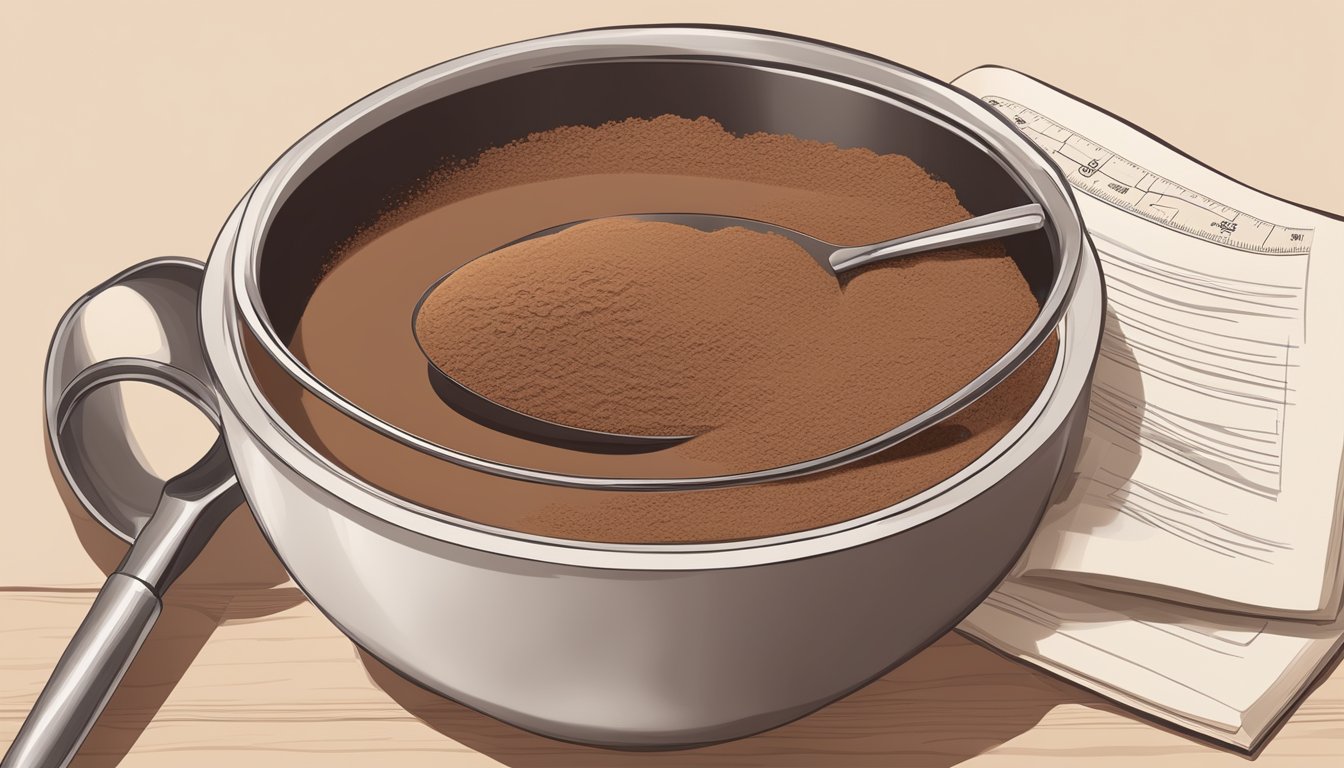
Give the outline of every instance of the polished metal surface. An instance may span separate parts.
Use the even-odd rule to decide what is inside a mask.
[[[200,348],[197,318],[201,263],[180,258],[161,258],[139,264],[105,281],[74,302],[57,325],[49,348],[44,381],[44,422],[55,460],[84,508],[113,533],[129,543],[136,537],[160,499],[163,481],[140,463],[134,439],[126,428],[126,417],[119,388],[100,386],[110,380],[150,380],[189,399],[218,425],[208,369]]]
[[[959,222],[877,244],[838,248],[826,259],[830,267],[836,274],[858,267],[922,252],[998,239],[1037,230],[1044,226],[1045,214],[1040,205],[1033,203],[1014,208],[981,215]],[[1018,359],[1002,358],[994,365],[1003,365],[1014,371],[1027,357]],[[1043,326],[1046,337],[1053,331],[1053,327]],[[1035,342],[1037,348],[1045,341],[1043,336]],[[982,392],[970,400],[978,399]]]
[[[133,541],[127,555],[105,584],[3,759],[3,768],[48,768],[67,764],[90,729],[160,613],[163,593],[193,560],[226,517],[242,502],[242,495],[222,438],[192,467],[165,484],[142,466],[127,442],[130,438],[119,394],[107,385],[133,380],[162,386],[196,404],[218,426],[220,420],[195,331],[195,314],[201,276],[199,263],[164,258],[142,264],[109,280],[76,302],[59,324],[49,352],[46,382],[48,431],[58,465],[85,507],[111,530]],[[116,303],[116,329],[97,321],[102,303]]]
[[[1004,238],[1041,229],[1046,221],[1042,208],[1035,203],[976,216],[959,222],[876,243],[845,247],[818,239],[793,229],[754,219],[703,213],[639,213],[607,218],[676,224],[708,232],[734,227],[785,237],[797,244],[824,269],[834,275],[866,265],[934,250]],[[479,394],[438,365],[426,352],[431,380],[440,397],[456,409],[485,424],[552,443],[576,445],[583,447],[620,446],[650,450],[675,445],[691,439],[691,435],[634,435],[588,429],[546,420],[510,407]],[[960,398],[947,403],[939,418],[924,413],[907,423],[906,439],[965,408],[992,390],[992,386],[979,389],[962,389]],[[550,227],[501,246],[505,248],[521,242],[549,236],[594,219],[584,219]],[[417,343],[420,347],[418,323],[424,301],[457,270],[440,277],[422,296],[415,309]],[[1018,358],[1001,358],[994,363],[1011,373],[1031,356],[1026,354]],[[1047,336],[1054,332],[1054,327],[1041,326],[1041,332]],[[834,453],[836,462],[843,463],[843,456]],[[497,248],[473,261],[489,257]],[[824,465],[814,467],[813,472],[825,469]]]
[[[258,523],[301,589],[354,641],[412,681],[516,726],[563,739],[621,747],[690,745],[744,736],[801,716],[872,680],[952,627],[988,593],[1020,554],[1061,477],[1068,477],[1085,422],[1090,380],[1101,336],[1104,302],[1100,271],[1060,174],[1005,123],[978,136],[1013,172],[1046,211],[1051,254],[1078,248],[1078,271],[1071,296],[1054,296],[1043,315],[1062,318],[1054,370],[1038,400],[1004,438],[960,472],[911,498],[825,528],[748,541],[672,545],[591,543],[533,536],[471,522],[470,510],[426,509],[370,484],[309,443],[280,416],[256,377],[259,361],[270,360],[337,412],[376,435],[395,436],[322,387],[282,348],[332,239],[317,236],[320,226],[353,218],[351,196],[367,185],[369,200],[383,200],[377,169],[399,173],[394,156],[416,146],[402,135],[379,145],[377,128],[425,108],[460,115],[470,100],[575,62],[572,101],[500,99],[487,124],[453,122],[470,142],[490,147],[508,136],[469,134],[508,123],[511,106],[557,120],[599,119],[603,114],[551,115],[573,101],[591,109],[670,110],[667,99],[713,97],[737,130],[768,129],[825,139],[827,131],[860,131],[844,141],[874,146],[900,136],[914,153],[943,139],[891,130],[881,121],[917,105],[933,116],[919,119],[961,136],[994,123],[969,96],[880,60],[813,42],[743,30],[656,27],[585,32],[505,46],[445,63],[388,86],[340,113],[287,152],[237,206],[216,241],[203,278],[192,262],[149,262],[127,291],[114,279],[93,294],[133,299],[152,334],[133,344],[136,322],[101,328],[117,344],[53,346],[48,371],[48,424],[60,467],[92,514],[129,540],[149,533],[150,510],[228,505],[223,452],[188,474],[201,479],[168,503],[162,483],[118,451],[128,443],[113,387],[99,387],[55,420],[66,387],[86,369],[115,358],[82,381],[135,373],[215,408],[229,457]],[[122,577],[104,599],[125,607],[99,614],[122,616],[106,634],[82,634],[71,650],[79,669],[98,669],[97,684],[74,685],[81,708],[56,708],[67,724],[91,720],[98,689],[114,685],[155,592]],[[128,559],[161,589],[187,559],[153,554]],[[210,527],[154,523],[161,547],[196,547]],[[627,81],[648,57],[696,57],[657,70],[660,88],[640,90]],[[357,184],[341,183],[341,166],[359,139],[369,154]],[[806,110],[793,88],[834,103]],[[759,97],[747,100],[729,86],[737,79]],[[439,130],[420,134],[425,142],[458,134]],[[425,146],[425,158],[442,158],[443,146]],[[769,77],[753,63],[794,73]],[[985,198],[972,211],[1007,207]],[[55,688],[72,690],[62,670]]]

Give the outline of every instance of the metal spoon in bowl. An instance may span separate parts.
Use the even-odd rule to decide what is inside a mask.
[[[708,232],[738,226],[758,232],[783,235],[801,247],[824,269],[835,275],[872,263],[935,250],[986,241],[1043,228],[1045,219],[1041,205],[1029,204],[967,219],[956,223],[869,245],[839,246],[772,223],[724,215],[688,213],[651,213],[626,215],[613,218],[680,224]],[[658,450],[686,441],[690,436],[634,435],[592,430],[553,422],[512,409],[472,390],[441,369],[426,353],[431,384],[444,401],[463,414],[489,426],[521,436],[539,438],[555,444],[596,451],[631,452]],[[487,252],[478,258],[524,241],[555,234],[592,219],[570,222],[541,230]],[[418,318],[425,299],[454,272],[449,272],[428,288],[417,305],[414,317]],[[970,401],[985,393],[979,392]]]

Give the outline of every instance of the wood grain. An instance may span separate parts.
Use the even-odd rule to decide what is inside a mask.
[[[288,582],[243,508],[171,594],[161,620],[75,761],[75,768],[248,764],[298,766],[487,766],[583,768],[689,766],[808,768],[813,767],[1073,766],[1086,757],[1089,765],[1124,766],[1158,757],[1197,767],[1243,765],[1248,759],[1147,723],[1081,690],[1010,661],[953,633],[879,681],[812,715],[756,737],[692,750],[636,753],[589,748],[546,739],[499,722],[415,686],[355,647]],[[11,739],[94,595],[94,588],[0,588],[0,744]],[[1264,765],[1312,766],[1344,756],[1344,674],[1337,673],[1319,687],[1258,759]],[[245,564],[251,580],[238,582],[238,569],[212,568],[211,563]],[[122,546],[102,532],[109,554]]]

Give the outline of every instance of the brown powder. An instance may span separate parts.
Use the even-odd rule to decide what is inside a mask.
[[[727,180],[773,188],[773,193],[743,193],[734,200],[720,200],[712,212],[766,220],[795,221],[795,228],[827,241],[873,242],[930,228],[969,217],[948,185],[932,178],[905,155],[879,154],[865,148],[839,149],[833,144],[762,132],[737,137],[708,116],[692,120],[671,114],[648,119],[629,119],[596,126],[562,126],[483,151],[472,159],[449,162],[414,185],[375,221],[352,238],[334,255],[333,266],[382,234],[441,207],[487,193],[552,180],[589,178],[612,175],[632,178],[589,191],[600,199],[616,192],[613,202],[637,203],[644,195],[621,198],[642,183],[638,176]],[[586,208],[598,200],[547,200],[546,209]],[[612,213],[632,212],[637,209],[623,206]],[[708,210],[694,207],[675,210]]]
[[[773,135],[732,136],[712,121],[665,116],[592,127],[565,127],[485,152],[473,163],[448,166],[348,246],[309,302],[292,347],[317,376],[371,413],[427,439],[493,459],[550,470],[620,476],[700,475],[780,464],[830,452],[889,429],[971,380],[1018,339],[1038,310],[1023,278],[998,244],[984,244],[872,266],[841,282],[784,239],[735,229],[710,234],[672,225],[612,222],[588,224],[492,254],[458,270],[424,308],[433,321],[427,344],[463,382],[488,396],[543,418],[607,431],[700,435],[678,447],[637,455],[599,455],[549,446],[491,431],[444,406],[432,389],[409,322],[418,298],[439,276],[508,241],[561,222],[641,211],[705,211],[768,220],[841,244],[872,242],[967,218],[953,191],[906,158]],[[394,445],[348,422],[307,394],[273,398],[309,441],[371,483],[449,514],[530,533],[594,541],[671,542],[743,539],[814,528],[876,511],[929,487],[967,465],[1004,435],[1035,400],[1052,368],[1053,342],[1010,379],[954,420],[863,463],[784,483],[688,493],[635,493],[565,489],[487,477]]]
[[[419,311],[416,331],[429,357],[458,381],[497,402],[553,422],[612,432],[647,435],[700,435],[738,421],[744,408],[766,388],[778,388],[785,397],[792,396],[790,369],[785,362],[795,350],[811,348],[811,330],[826,323],[839,298],[838,283],[788,239],[736,228],[709,233],[673,224],[606,219],[581,224],[556,235],[524,242],[467,264],[438,286]]]
[[[711,461],[723,472],[773,466],[838,451],[884,431],[942,400],[979,373],[1015,341],[1037,311],[1017,268],[1004,256],[932,258],[900,267],[876,268],[843,284],[788,238],[736,228],[709,233],[676,224],[609,219],[589,222],[551,236],[527,241],[469,263],[439,285],[420,309],[416,331],[430,358],[472,390],[513,409],[561,424],[612,432],[647,435],[697,435],[684,449],[687,455]]]

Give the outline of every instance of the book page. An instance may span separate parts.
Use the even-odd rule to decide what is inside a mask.
[[[1339,348],[1344,310],[1344,222],[1260,193],[1214,172],[1101,111],[1012,70],[983,66],[954,82],[1006,116],[1062,168],[1073,190],[1102,264],[1108,296],[1106,327],[1095,376],[1081,475],[1070,497],[1049,510],[1021,565],[1025,575],[1070,580],[1206,606],[1298,616],[1333,617],[1339,604],[1339,480],[1344,447],[1344,357]]]
[[[1010,577],[960,625],[959,630],[975,639],[1138,710],[1220,742],[1251,750],[1288,713],[1304,689],[1325,667],[1344,637],[1344,621],[1324,625],[1296,620],[1228,615],[1124,594],[1058,584],[1057,590]]]

